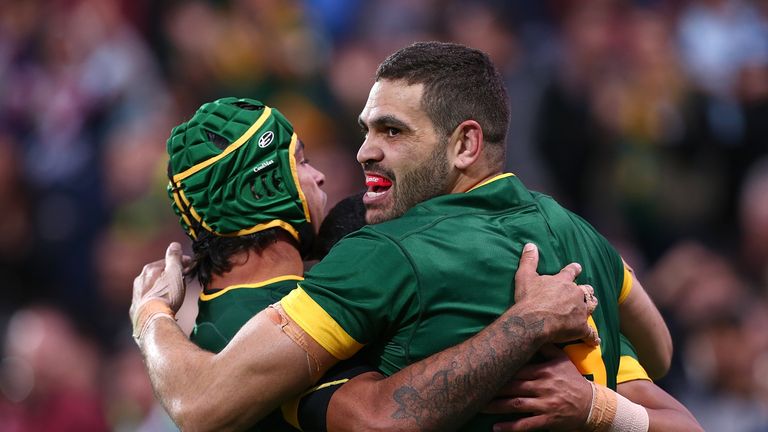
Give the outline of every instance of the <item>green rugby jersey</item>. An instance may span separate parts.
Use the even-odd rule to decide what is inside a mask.
[[[620,256],[611,245],[584,220],[563,208],[550,197],[530,191],[512,174],[503,174],[465,193],[440,196],[417,205],[400,218],[363,228],[338,243],[324,260],[314,266],[297,288],[281,301],[286,313],[335,357],[345,360],[367,344],[370,363],[388,376],[410,364],[467,339],[492,322],[512,304],[514,299],[514,276],[523,246],[529,242],[537,244],[540,252],[539,274],[554,274],[570,262],[579,262],[584,268],[577,282],[594,286],[599,304],[589,321],[598,329],[602,345],[593,348],[577,342],[564,348],[582,373],[599,383],[615,389],[619,358],[618,302],[632,286]],[[478,416],[468,426],[468,430],[487,430],[499,417]]]
[[[296,285],[303,277],[292,275],[287,275],[255,284],[234,285],[210,294],[202,293],[198,302],[199,310],[194,328],[190,338],[197,346],[212,352],[220,352],[248,320],[270,305],[275,303],[297,286]],[[283,419],[281,412],[277,410],[269,415],[249,430],[255,432],[259,431],[270,432],[293,432],[298,431]]]

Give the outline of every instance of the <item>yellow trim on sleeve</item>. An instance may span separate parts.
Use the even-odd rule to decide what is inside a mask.
[[[298,407],[300,402],[303,395],[302,396],[294,398],[288,401],[281,405],[280,409],[283,417],[285,421],[298,430],[303,431],[303,430],[300,426],[298,418]]]
[[[622,304],[626,299],[629,295],[631,291],[633,283],[633,277],[632,273],[625,264],[624,266],[624,274],[622,286],[620,294],[618,300],[618,304]]]
[[[329,387],[343,384],[349,381],[349,378],[346,378],[338,380],[332,381],[320,384],[309,389],[297,397],[281,405],[281,411],[284,419],[295,428],[302,430],[298,418],[298,406],[303,398],[313,392]]]
[[[275,283],[288,280],[300,281],[305,279],[301,276],[295,275],[283,275],[253,284],[241,284],[229,286],[212,294],[206,294],[201,291],[200,298],[201,301],[208,301],[216,298],[231,290],[244,288],[251,289],[257,289]]]
[[[203,161],[195,165],[180,173],[173,176],[173,181],[178,183],[179,181],[188,177],[215,163],[235,151],[250,139],[255,134],[271,115],[272,109],[269,107],[264,107],[264,110],[260,117],[244,132],[245,133],[228,146],[219,154]]]
[[[486,185],[495,181],[501,179],[513,176],[515,176],[515,174],[511,173],[503,173],[485,181],[469,189],[467,192],[469,192],[476,189]]]
[[[620,356],[619,370],[617,376],[617,384],[637,380],[643,380],[652,381],[645,370],[635,358],[630,356]]]
[[[350,357],[364,346],[353,338],[317,303],[299,286],[281,299],[280,303],[287,315],[318,343],[337,359],[343,360]]]

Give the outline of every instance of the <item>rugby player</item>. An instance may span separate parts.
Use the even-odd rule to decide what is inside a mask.
[[[377,223],[342,241],[291,293],[272,308],[252,319],[219,356],[193,350],[170,319],[176,304],[168,301],[168,287],[175,293],[180,287],[178,247],[169,248],[167,273],[155,264],[137,279],[133,314],[137,339],[144,352],[154,385],[168,410],[192,426],[238,425],[231,413],[245,412],[245,421],[262,416],[278,403],[311,383],[333,363],[356,352],[365,342],[377,369],[391,375],[402,368],[412,380],[417,375],[404,366],[467,338],[501,314],[501,319],[469,339],[469,354],[450,348],[419,365],[431,377],[443,376],[446,381],[415,382],[391,388],[392,400],[400,407],[394,419],[435,427],[467,419],[492,393],[487,392],[522,365],[546,340],[565,342],[601,329],[602,345],[591,350],[578,344],[572,351],[582,352],[604,384],[614,387],[618,360],[618,301],[632,292],[629,274],[613,249],[585,223],[546,198],[526,190],[514,176],[499,173],[506,130],[506,98],[488,58],[480,55],[479,86],[472,82],[458,92],[480,94],[473,99],[437,98],[418,76],[388,75],[383,64],[360,121],[368,135],[357,157],[365,167],[370,189],[366,198],[368,222]],[[540,278],[536,302],[531,300],[525,283],[518,279],[513,293],[491,288],[513,279],[509,266],[528,240],[549,246],[541,262],[550,273],[574,258],[588,263],[581,279],[597,287],[601,304],[590,327],[567,322],[586,318],[584,302],[569,305],[571,313],[546,309],[547,284],[555,279]],[[426,44],[407,48],[389,58],[389,65],[413,62],[416,70],[443,68],[477,66],[477,52],[449,44]],[[437,419],[421,405],[428,392],[445,390],[444,386],[460,386],[458,398],[440,400],[447,416]],[[453,118],[433,118],[432,104],[465,106],[458,124],[444,128]],[[578,288],[561,280],[561,297],[578,295]],[[195,389],[210,389],[204,404],[195,403]],[[214,414],[206,405],[226,400],[228,405]],[[263,337],[267,345],[248,356],[248,349]],[[192,371],[197,384],[186,384],[180,379]],[[462,251],[469,255],[469,264],[456,262]],[[483,109],[485,97],[502,102]],[[469,428],[488,423],[476,417]],[[347,265],[334,276],[331,268]],[[437,61],[445,55],[449,63]],[[504,312],[514,299],[517,303]]]

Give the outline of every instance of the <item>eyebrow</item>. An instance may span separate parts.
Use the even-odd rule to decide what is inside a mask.
[[[371,121],[371,125],[374,127],[391,127],[399,129],[403,131],[411,131],[412,129],[409,125],[396,117],[391,115],[384,115],[379,117],[378,117]],[[358,123],[362,129],[368,129],[362,118],[358,117]]]

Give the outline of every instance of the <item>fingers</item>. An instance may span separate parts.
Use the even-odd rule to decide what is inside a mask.
[[[166,251],[165,258],[165,273],[174,272],[182,272],[182,252],[181,245],[177,242],[172,242],[169,246]]]
[[[571,263],[566,266],[559,272],[557,276],[565,278],[570,281],[574,281],[582,271],[582,266],[578,263]]]
[[[515,278],[529,277],[537,275],[537,271],[539,256],[537,246],[532,243],[527,243],[524,247],[521,255],[518,269]]]
[[[594,294],[594,288],[589,285],[578,285],[584,293],[584,300],[587,306],[587,312],[591,315],[597,307],[598,302],[597,298]]]
[[[587,345],[595,347],[600,345],[601,340],[596,329],[591,326],[586,325],[588,332],[587,336],[583,340]]]
[[[483,409],[482,413],[495,414],[524,413],[530,413],[541,412],[542,406],[540,400],[536,398],[516,397],[512,398],[502,398],[493,400]]]
[[[510,381],[501,388],[495,397],[510,397],[533,396],[538,395],[535,378],[536,380],[535,372],[529,372],[522,377],[518,374],[514,379]]]

